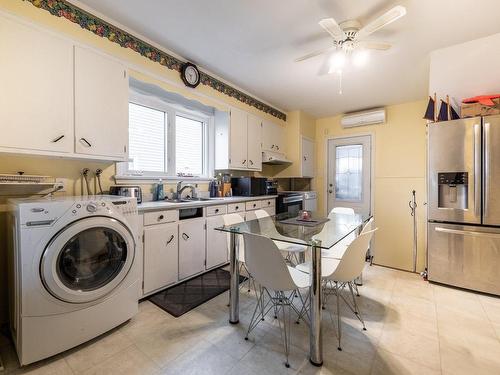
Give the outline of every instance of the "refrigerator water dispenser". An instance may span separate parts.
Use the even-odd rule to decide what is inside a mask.
[[[444,208],[460,209],[464,210],[468,209],[468,172],[446,172],[442,173],[438,173],[438,208]]]

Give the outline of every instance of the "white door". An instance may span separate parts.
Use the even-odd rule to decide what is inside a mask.
[[[207,218],[206,235],[206,269],[209,269],[218,265],[225,264],[228,260],[228,255],[226,239],[227,236],[225,232],[216,231],[215,228],[223,226],[224,224],[223,216],[215,216],[213,217]]]
[[[178,228],[179,232],[179,279],[187,278],[205,270],[205,219],[199,219],[197,220],[191,220],[179,223]]]
[[[248,114],[247,132],[247,136],[248,146],[247,145],[248,158],[247,165],[249,169],[258,170],[262,170],[262,121],[257,117]]]
[[[158,289],[162,288],[178,281],[178,224],[155,225],[144,228],[144,292],[145,294]]]
[[[231,109],[230,116],[230,143],[229,147],[230,151],[229,160],[229,167],[237,169],[247,169],[247,113],[243,111],[235,109]]]
[[[302,177],[314,177],[314,142],[308,138],[302,137]]]
[[[85,48],[75,47],[75,149],[77,153],[99,156],[112,157],[122,161],[126,158],[128,137],[128,79],[125,67],[116,61]]]
[[[71,42],[7,19],[0,16],[0,147],[14,148],[69,153],[73,151],[73,46]]]
[[[328,165],[327,190],[328,194],[327,205],[328,213],[334,207],[349,207],[354,209],[358,213],[365,213],[367,214],[371,212],[371,135],[330,139],[328,142]]]

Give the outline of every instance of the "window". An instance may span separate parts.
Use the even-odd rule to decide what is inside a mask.
[[[133,160],[129,164],[129,170],[159,172],[164,173],[166,170],[166,161],[165,157],[166,145],[166,130],[167,114],[161,111],[131,103],[129,105],[129,158]]]
[[[363,145],[350,145],[346,146],[336,146],[336,185],[335,194],[337,200],[361,201],[362,197],[362,171],[363,149]]]
[[[134,103],[129,103],[129,161],[126,172],[122,170],[123,174],[130,174],[154,177],[184,176],[209,177],[208,151],[208,130],[209,118],[199,114],[181,110],[165,105],[158,106],[154,108]]]

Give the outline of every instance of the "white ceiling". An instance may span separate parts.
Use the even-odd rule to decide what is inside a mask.
[[[283,110],[301,109],[317,117],[322,117],[350,111],[425,98],[427,94],[429,51],[500,32],[500,0],[401,0],[397,1],[379,0],[144,0],[79,0],[84,4],[198,65]],[[364,24],[395,4],[407,6],[407,16],[372,35],[370,39],[391,42],[394,46],[390,51],[373,51],[369,64],[363,68],[351,68],[343,74],[343,95],[338,94],[338,78],[333,75],[317,76],[318,71],[325,58],[318,57],[296,64],[294,59],[310,52],[330,45],[330,38],[317,24],[321,18],[333,17],[339,22],[350,19],[357,19]]]

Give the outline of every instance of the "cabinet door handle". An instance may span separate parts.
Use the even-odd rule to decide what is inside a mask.
[[[186,233],[182,233],[182,236],[185,241],[186,241],[190,238]]]
[[[276,146],[277,150],[281,149],[279,147],[279,146]]]
[[[273,145],[275,144],[271,145],[271,149],[274,149],[275,145]]]
[[[60,136],[56,138],[53,140],[51,141],[54,143],[56,143],[65,137],[65,135],[60,135]]]
[[[305,155],[303,158],[304,161],[307,161],[307,157]]]
[[[173,241],[174,237],[174,235],[171,235],[171,236],[167,242],[166,244],[168,245]]]
[[[246,159],[244,159],[242,163],[243,164],[247,163],[246,162]]]
[[[238,210],[239,208],[239,206],[235,206],[235,210]]]
[[[83,141],[88,147],[92,147],[92,144],[86,140],[86,139],[82,137],[81,139],[80,137],[80,141]]]
[[[160,221],[164,219],[164,215],[163,214],[159,216],[158,217],[158,221]]]
[[[219,209],[215,209],[215,213],[218,213],[219,211]]]
[[[252,160],[249,160],[250,164],[253,165],[254,164]]]

